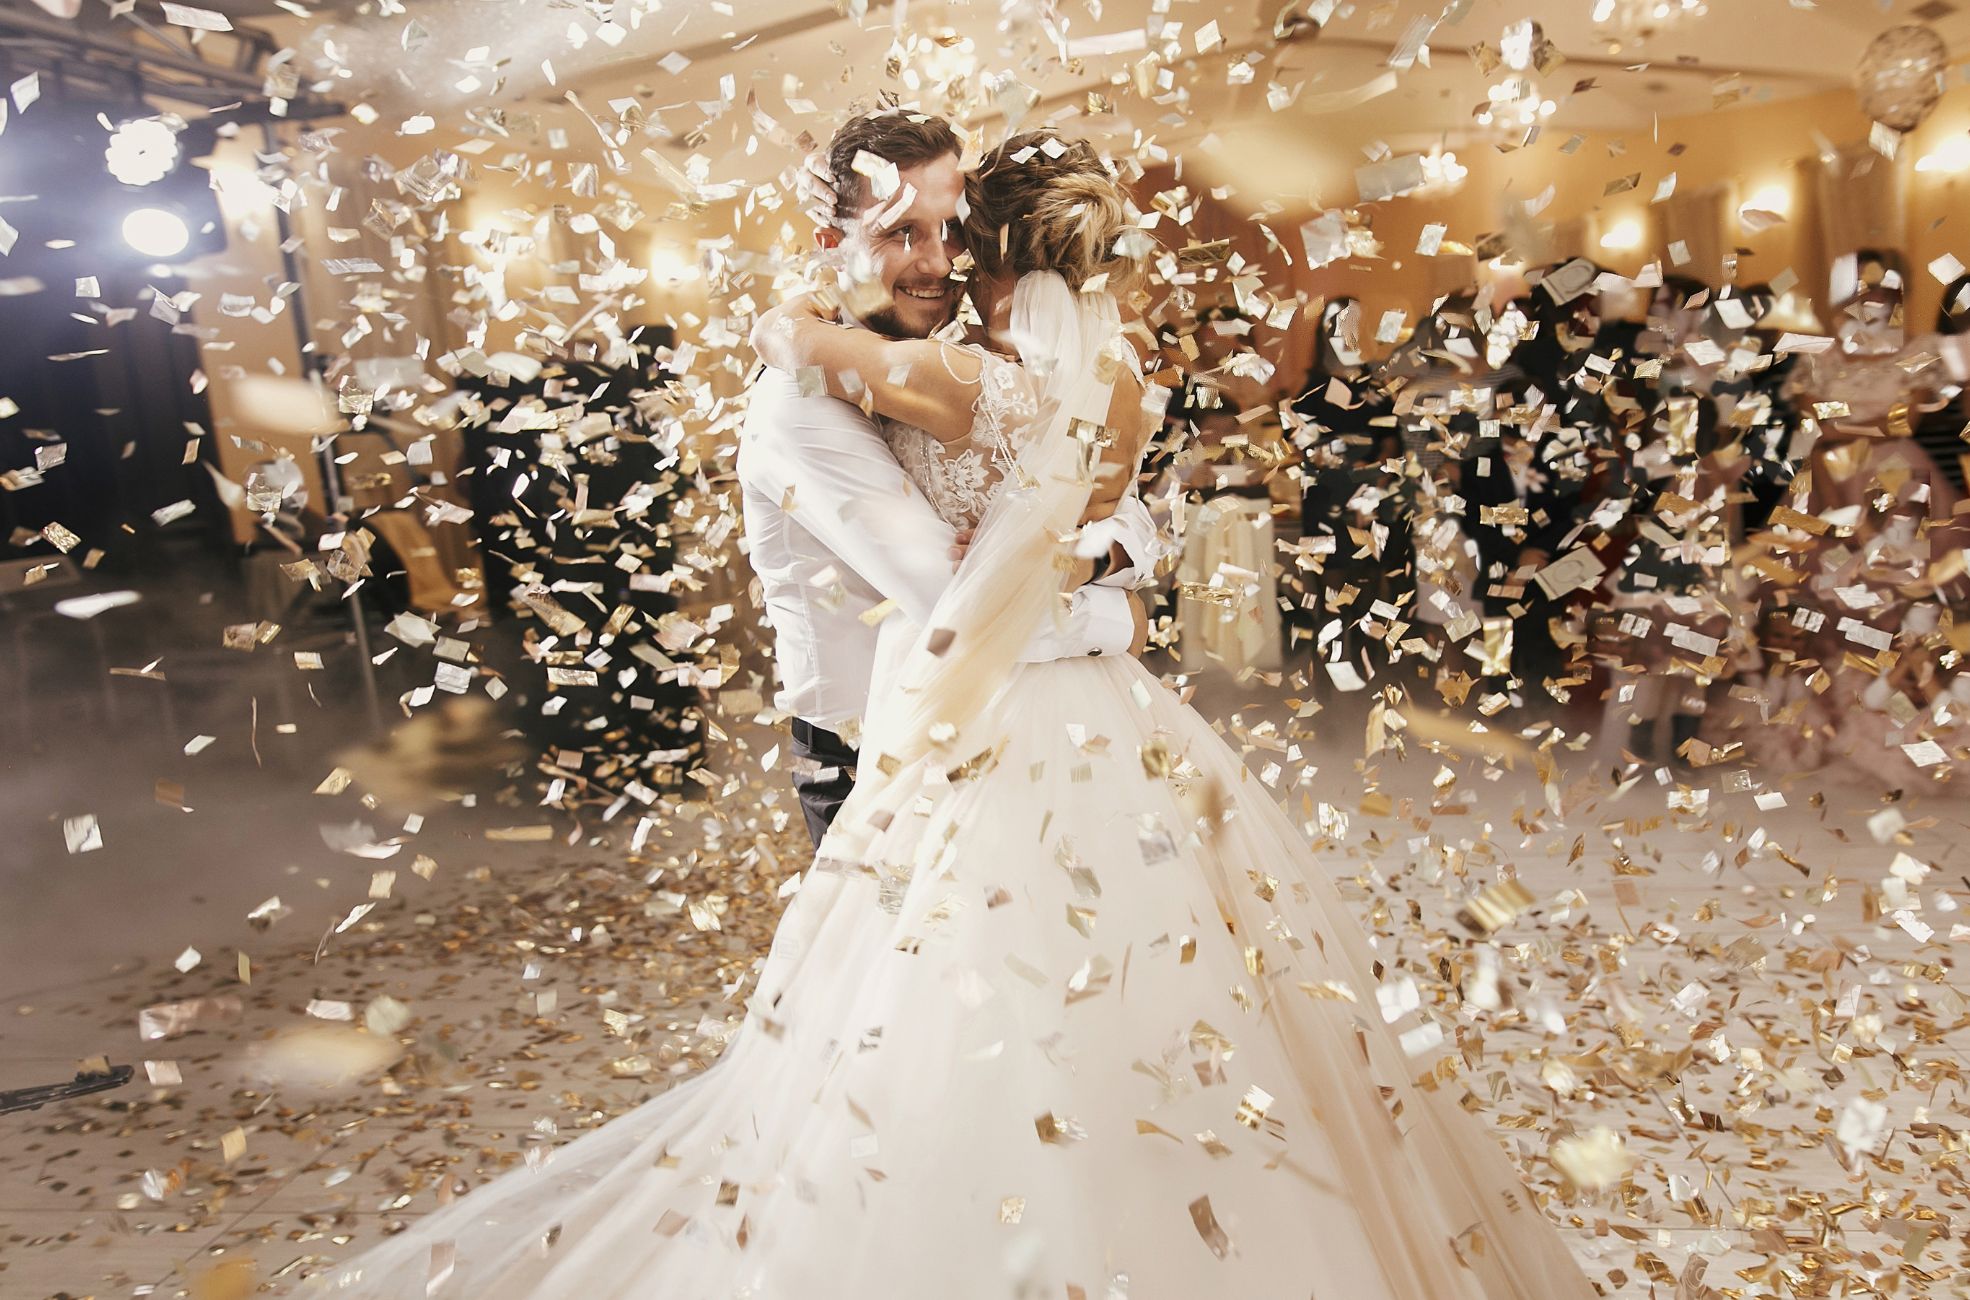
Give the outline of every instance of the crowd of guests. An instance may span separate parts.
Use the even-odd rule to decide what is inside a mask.
[[[1181,477],[1198,524],[1284,475],[1298,485],[1303,513],[1297,541],[1266,539],[1279,581],[1237,600],[1241,565],[1210,553],[1188,558],[1178,592],[1186,655],[1267,667],[1249,651],[1278,610],[1332,689],[1434,689],[1444,704],[1514,721],[1591,716],[1640,761],[1691,766],[1752,762],[1789,771],[1849,762],[1875,775],[1936,780],[1970,757],[1970,678],[1960,660],[1970,649],[1970,578],[1964,571],[1965,352],[1970,280],[1947,286],[1934,332],[1908,330],[1902,273],[1894,255],[1865,250],[1840,260],[1822,318],[1763,283],[1713,287],[1678,277],[1627,279],[1577,259],[1442,299],[1379,361],[1366,356],[1361,304],[1343,297],[1320,305],[1315,360],[1271,453],[1260,452],[1249,417],[1220,387],[1179,396],[1172,421],[1195,438]],[[1242,641],[1196,633],[1243,622]]]

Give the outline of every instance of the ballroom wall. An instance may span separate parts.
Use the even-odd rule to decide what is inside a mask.
[[[1371,325],[1392,308],[1412,321],[1440,295],[1468,284],[1477,269],[1469,257],[1423,257],[1414,251],[1424,225],[1442,223],[1454,242],[1502,228],[1512,204],[1533,224],[1551,223],[1553,256],[1582,254],[1627,273],[1650,261],[1718,283],[1720,254],[1741,247],[1738,280],[1776,280],[1789,270],[1811,299],[1825,295],[1827,229],[1863,229],[1895,186],[1904,197],[1901,220],[1875,233],[1908,256],[1911,324],[1926,329],[1940,301],[1941,284],[1923,268],[1949,248],[1969,171],[1916,170],[1916,163],[1970,132],[1970,88],[1955,86],[1892,160],[1867,153],[1868,124],[1846,88],[1775,103],[1735,103],[1633,132],[1583,133],[1577,148],[1560,151],[1569,133],[1550,131],[1531,148],[1503,153],[1477,142],[1452,146],[1470,174],[1455,192],[1362,205],[1380,256],[1308,269],[1297,227],[1318,209],[1310,199],[1266,195],[1263,178],[1226,175],[1227,159],[1238,157],[1236,123],[1218,127],[1219,150],[1194,149],[1148,172],[1136,188],[1140,202],[1179,183],[1188,186],[1197,209],[1185,229],[1165,220],[1156,233],[1169,245],[1225,239],[1277,289],[1310,302],[1344,292],[1363,298]],[[734,200],[689,206],[640,164],[584,193],[574,168],[593,160],[578,135],[563,150],[520,136],[470,156],[475,179],[438,226],[420,215],[385,237],[371,205],[397,198],[394,183],[367,174],[366,158],[400,169],[436,148],[478,147],[453,134],[399,135],[392,123],[343,119],[315,125],[338,131],[315,180],[286,195],[308,329],[323,354],[377,357],[407,353],[422,336],[432,357],[465,345],[472,314],[486,307],[483,276],[497,265],[514,306],[493,314],[482,349],[510,348],[521,327],[578,318],[587,305],[567,262],[598,249],[595,235],[572,232],[568,219],[626,200],[644,215],[627,230],[601,225],[626,263],[659,269],[621,314],[624,323],[671,323],[687,341],[728,310],[730,278],[713,285],[696,271],[701,241],[723,241],[741,259],[803,248],[808,228],[797,212]],[[189,267],[200,325],[223,466],[236,475],[262,454],[223,435],[284,447],[306,463],[307,433],[338,422],[296,382],[304,372],[292,311],[263,320],[228,313],[247,297],[264,310],[290,274],[280,255],[279,194],[253,179],[257,131],[224,146],[213,165],[231,237],[227,251]],[[348,302],[360,279],[328,274],[327,259],[405,259],[424,276],[369,310],[370,333],[350,338]],[[1304,310],[1289,329],[1257,335],[1277,369],[1262,387],[1277,396],[1297,391],[1312,351]],[[1820,149],[1832,145],[1872,158],[1873,176],[1815,184]],[[1781,205],[1781,222],[1750,229],[1736,213],[1752,200]],[[487,251],[486,235],[536,237],[532,250],[502,257]],[[1605,247],[1602,239],[1631,221],[1639,237],[1631,247]],[[706,375],[714,394],[737,392],[736,370]],[[1678,238],[1690,246],[1692,262],[1674,267],[1665,246]],[[293,153],[306,141],[298,127],[280,127],[282,146]],[[744,286],[758,299],[771,291],[769,273]],[[1672,171],[1675,191],[1661,202],[1650,201]],[[1353,189],[1336,184],[1327,202],[1348,202]],[[252,531],[243,513],[236,528],[243,541]],[[1258,221],[1285,247],[1272,247]]]
[[[1354,294],[1363,298],[1371,323],[1390,307],[1416,313],[1475,273],[1469,259],[1422,258],[1413,251],[1425,224],[1444,223],[1455,241],[1502,228],[1509,204],[1538,205],[1537,219],[1556,224],[1554,256],[1585,255],[1619,272],[1633,273],[1649,260],[1714,284],[1722,282],[1722,267],[1697,255],[1687,265],[1675,266],[1666,246],[1673,240],[1726,253],[1741,247],[1738,281],[1777,281],[1788,269],[1799,279],[1799,292],[1818,303],[1825,299],[1830,245],[1839,231],[1864,231],[1879,244],[1902,249],[1909,271],[1908,321],[1918,331],[1932,326],[1944,283],[1924,269],[1959,241],[1970,171],[1917,170],[1916,163],[1970,133],[1970,87],[1956,86],[1890,160],[1866,149],[1870,126],[1847,89],[1776,103],[1727,106],[1707,114],[1662,120],[1652,132],[1584,133],[1580,147],[1564,155],[1557,147],[1569,133],[1551,131],[1532,148],[1508,153],[1466,145],[1454,151],[1470,173],[1456,193],[1397,199],[1365,207],[1384,260],[1298,271],[1300,288],[1310,295]],[[1815,184],[1822,145],[1859,155],[1873,174],[1832,176],[1827,184]],[[1739,208],[1753,201],[1783,203],[1781,222],[1757,230],[1738,218]],[[1633,247],[1609,248],[1601,240],[1626,222],[1633,222],[1640,235]],[[1882,219],[1895,188],[1902,197],[1902,220]],[[1674,194],[1654,203],[1657,187],[1674,172]],[[1708,209],[1695,199],[1716,195]]]

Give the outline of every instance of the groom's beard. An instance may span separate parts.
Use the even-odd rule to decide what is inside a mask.
[[[892,294],[889,306],[862,315],[862,323],[879,333],[892,338],[927,338],[954,319],[959,287],[954,280],[908,283],[899,282]],[[938,289],[942,291],[942,300],[905,298],[906,292],[912,289],[921,290]]]

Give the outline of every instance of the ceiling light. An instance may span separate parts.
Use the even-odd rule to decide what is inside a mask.
[[[1597,0],[1590,18],[1615,50],[1637,46],[1686,20],[1704,17],[1707,12],[1706,0]]]
[[[1442,150],[1441,144],[1433,146],[1428,153],[1419,156],[1423,183],[1407,193],[1420,197],[1436,197],[1455,192],[1469,175],[1468,168],[1459,162],[1455,153]]]
[[[1542,94],[1536,75],[1550,70],[1558,59],[1540,24],[1528,18],[1505,28],[1497,52],[1481,44],[1475,53],[1480,71],[1488,76],[1504,68],[1503,74],[1486,88],[1486,100],[1472,111],[1475,122],[1521,144],[1530,142],[1536,127],[1558,110],[1556,102]]]

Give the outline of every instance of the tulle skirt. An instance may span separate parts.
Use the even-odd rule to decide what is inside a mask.
[[[1249,1300],[1584,1300],[1595,1293],[1498,1139],[1460,1104],[1469,1087],[1385,969],[1394,996],[1378,998],[1377,953],[1272,798],[1210,727],[1131,658],[1038,664],[1018,669],[993,711],[1007,722],[990,752],[924,764],[907,796],[891,806],[870,867],[814,866],[784,917],[742,1029],[717,1066],[527,1168],[502,1176],[312,1284],[337,1296],[692,1300],[967,1297],[1187,1300],[1217,1294]]]

